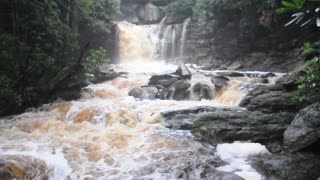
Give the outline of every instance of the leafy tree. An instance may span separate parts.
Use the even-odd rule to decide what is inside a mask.
[[[293,0],[291,1],[281,1],[283,7],[277,9],[276,11],[279,13],[284,13],[293,12],[292,17],[292,18],[285,26],[291,25],[292,23],[301,24],[301,27],[311,24],[313,22],[315,22],[316,26],[320,28],[320,0]]]
[[[99,49],[96,50],[92,49],[85,53],[78,40],[82,38],[78,32],[78,23],[85,22],[93,31],[100,30],[106,32],[110,31],[112,15],[118,12],[119,0],[30,0],[26,1],[16,0],[5,0],[0,3],[8,9],[4,13],[5,21],[1,21],[6,28],[0,28],[0,108],[0,116],[5,114],[18,112],[26,107],[38,105],[40,103],[44,103],[48,97],[54,97],[55,91],[61,89],[69,87],[69,84],[74,84],[76,80],[83,78],[85,73],[90,73],[102,63],[107,62],[106,51]],[[48,89],[48,83],[55,86]],[[79,69],[73,70],[70,67]],[[68,73],[63,76],[63,72]],[[60,80],[53,83],[54,80]],[[70,73],[75,71],[78,73]]]

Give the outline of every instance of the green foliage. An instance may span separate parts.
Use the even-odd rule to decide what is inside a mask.
[[[78,0],[78,6],[80,14],[80,18],[88,23],[88,25],[94,29],[101,30],[109,32],[111,25],[112,18],[112,14],[116,14],[119,13],[120,5],[120,0]]]
[[[79,18],[82,22],[86,22],[93,29],[98,30],[109,31],[111,24],[111,17],[113,13],[117,13],[119,5],[119,0],[70,0],[66,1],[56,0],[45,0],[41,1],[37,0],[19,1],[5,1],[6,5],[11,8],[8,9],[6,22],[11,29],[0,35],[0,116],[6,114],[21,111],[23,108],[36,105],[48,96],[52,97],[52,92],[47,87],[48,83],[52,81],[63,69],[67,69],[78,62],[80,53],[79,36],[77,28]],[[62,83],[58,84],[58,88],[62,89],[84,77],[84,73],[91,72],[103,63],[107,63],[106,53],[103,49],[93,50],[92,48],[82,62],[83,67],[69,77]]]
[[[106,54],[106,50],[101,48],[97,50],[93,49],[89,51],[89,55],[88,55],[83,63],[82,63],[84,67],[85,71],[85,72],[90,73],[94,73],[94,71],[98,69],[101,65],[110,63],[110,61],[107,57]]]
[[[306,71],[307,75],[297,80],[297,82],[299,90],[299,101],[302,102],[307,102],[309,103],[316,102],[320,101],[320,57],[316,57],[311,61],[310,66]]]
[[[257,12],[260,12],[265,9],[272,7],[274,7],[276,3],[276,0],[267,0],[263,1],[259,0],[198,0],[193,10],[200,24],[207,28],[209,30],[213,30],[216,25],[219,14],[223,11],[237,11],[244,12],[252,8],[255,8]],[[251,18],[249,17],[242,16],[242,21],[244,22],[246,18]]]
[[[317,51],[316,50],[316,49],[311,46],[311,43],[307,42],[309,43],[304,43],[303,48],[303,50],[302,55],[306,55],[311,54]]]
[[[297,24],[301,24],[301,28],[302,27],[312,23],[310,22],[315,22],[316,26],[320,28],[320,0],[294,0],[290,1],[281,1],[283,7],[277,9],[276,12],[279,13],[284,13],[293,12],[292,17],[292,19],[284,26],[286,26],[290,25],[294,23]]]
[[[172,14],[177,15],[192,15],[193,9],[196,3],[197,2],[193,0],[178,0],[169,4],[167,8],[167,11]]]

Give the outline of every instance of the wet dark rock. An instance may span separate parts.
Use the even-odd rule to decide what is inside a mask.
[[[188,89],[190,88],[191,84],[183,80],[180,80],[176,82],[169,87],[165,89],[164,88],[160,94],[160,98],[163,99],[181,100],[191,99],[190,98],[190,92]]]
[[[246,75],[243,73],[232,71],[224,71],[223,72],[219,72],[216,74],[220,76],[235,77],[243,77]]]
[[[296,82],[299,78],[304,76],[305,75],[306,75],[305,69],[309,66],[304,66],[297,69],[293,72],[282,77],[277,80],[277,84],[281,84],[286,90],[287,91],[293,91],[298,89],[298,86]]]
[[[253,112],[245,110],[217,109],[216,111],[205,114],[196,119],[192,126],[192,131],[197,138],[203,141],[213,144],[221,143],[225,142],[244,141],[248,141],[257,142],[265,145],[272,152],[280,151],[283,138],[283,133],[287,127],[288,127],[294,116],[294,113],[280,113],[266,114],[259,112]]]
[[[135,88],[129,91],[129,96],[133,96],[134,97],[142,100],[145,99],[153,99],[157,98],[158,93],[159,91],[157,87],[143,87],[141,88]]]
[[[215,111],[218,108],[214,107],[206,106],[200,106],[202,107],[197,107],[186,109],[179,110],[167,111],[161,113],[162,117],[164,117],[165,121],[165,126],[169,128],[178,129],[185,129],[189,130],[192,129],[192,126],[195,120],[200,116],[206,113]]]
[[[251,82],[255,83],[268,84],[269,82],[270,81],[266,78],[258,78],[260,79],[256,79],[253,81]]]
[[[315,103],[299,111],[289,127],[287,129],[284,134],[284,144],[287,150],[291,151],[292,152],[304,149],[319,140],[320,136],[320,103]]]
[[[197,100],[203,100],[201,99],[212,100],[213,98],[213,96],[211,88],[209,85],[201,83],[198,83],[196,84],[192,87],[193,95],[197,97]]]
[[[228,85],[229,78],[227,78],[223,76],[214,76],[212,77],[211,78],[211,82],[214,84],[216,88],[220,88],[224,87]]]
[[[283,85],[279,85],[275,84],[277,85],[259,85],[249,92],[245,98],[241,101],[240,106],[243,107],[247,108],[249,110],[258,110],[264,112],[270,113],[277,112],[297,112],[300,108],[297,104],[293,99],[297,94],[298,93],[294,91],[292,92],[287,92],[285,91]]]
[[[185,79],[191,79],[192,75],[190,71],[187,66],[183,63],[180,63],[178,68],[176,72],[176,74]]]
[[[244,180],[243,178],[233,173],[227,172],[219,171],[212,169],[210,170],[208,170],[202,173],[201,176],[203,179],[214,180]]]
[[[165,88],[170,86],[179,80],[179,77],[175,75],[154,75],[154,77],[153,75],[149,81],[148,85],[157,85]]]
[[[191,73],[189,69],[184,65],[186,64],[181,63],[177,69],[178,70],[176,70],[172,72],[166,72],[162,74],[157,75],[153,75],[150,79],[148,83],[148,85],[158,86],[162,86],[163,88],[167,88],[169,87],[178,81],[182,79],[191,79],[192,74]]]
[[[320,175],[320,156],[309,154],[305,154],[298,153],[294,154],[277,154],[263,155],[257,156],[251,159],[253,166],[257,171],[266,177],[266,179],[275,180],[308,180],[317,179]]]
[[[108,69],[110,70],[98,70],[94,72],[94,78],[90,81],[93,83],[100,83],[106,81],[112,80],[118,77],[125,77],[127,73],[125,72],[117,72],[112,69]]]
[[[269,72],[269,73],[261,75],[262,78],[265,78],[276,77],[277,75],[273,73]]]
[[[253,112],[239,108],[232,108],[228,109],[226,108],[204,107],[198,107],[189,109],[175,111],[163,112],[162,115],[165,120],[165,126],[169,128],[180,129],[190,129],[195,136],[197,138],[202,141],[207,142],[214,145],[219,143],[239,141],[249,141],[261,143],[267,146],[268,149],[273,152],[280,151],[283,139],[283,133],[290,124],[295,114],[293,113],[287,112],[267,114],[260,112]]]

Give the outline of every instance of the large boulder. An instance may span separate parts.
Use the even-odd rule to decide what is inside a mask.
[[[198,84],[195,84],[192,88],[193,95],[196,100],[203,100],[201,99],[212,100],[213,98],[213,94],[210,86],[206,84],[200,83],[196,83]]]
[[[316,155],[308,154],[269,154],[265,155],[256,156],[251,159],[252,164],[255,169],[267,179],[274,180],[312,180],[312,179],[316,180],[320,175],[320,157]]]
[[[211,81],[215,86],[215,87],[219,89],[224,87],[228,85],[229,78],[227,78],[223,76],[213,76],[212,78],[211,76]]]
[[[192,75],[190,71],[187,66],[183,63],[180,63],[178,68],[175,73],[184,79],[191,79]]]
[[[157,7],[152,4],[152,3],[149,2],[143,5],[138,7],[136,11],[137,15],[137,16],[139,20],[142,24],[150,24],[159,23],[164,16],[164,12],[163,12]]]
[[[227,142],[242,141],[249,141],[261,143],[267,146],[267,147],[272,153],[280,150],[283,140],[283,133],[290,124],[295,114],[294,113],[284,112],[269,114],[258,112],[253,112],[239,108],[235,108],[229,109],[225,108],[205,107],[198,107],[196,108],[174,111],[165,112],[161,113],[165,120],[165,125],[170,128],[183,129],[191,129],[196,138],[200,140],[211,144],[215,144]]]
[[[159,86],[163,88],[167,88],[169,87],[178,81],[184,79],[191,79],[192,75],[189,69],[187,68],[185,64],[181,63],[178,68],[174,71],[170,71],[162,73],[163,74],[153,75],[149,80],[148,85]]]
[[[191,85],[191,84],[183,80],[180,80],[176,82],[169,87],[165,89],[164,88],[160,94],[160,98],[163,99],[181,100],[185,100],[190,99],[190,94],[191,96],[189,89]]]
[[[135,88],[129,91],[129,96],[132,96],[138,99],[144,100],[145,99],[154,99],[158,97],[159,90],[158,89],[158,88],[150,86],[150,87]]]
[[[268,113],[279,112],[296,112],[300,109],[299,105],[292,99],[297,95],[296,91],[289,92],[285,91],[284,87],[281,85],[276,84],[274,85],[259,85],[249,92],[245,98],[241,101],[240,106],[243,107],[247,108],[249,110],[257,110]]]
[[[284,134],[284,144],[289,151],[297,151],[305,148],[311,145],[320,139],[320,103],[315,103],[299,111],[295,118],[287,129]]]

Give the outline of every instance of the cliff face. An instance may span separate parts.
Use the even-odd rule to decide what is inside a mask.
[[[295,27],[290,27],[286,28],[282,25],[287,21],[287,17],[280,17],[270,11],[260,14],[253,10],[243,13],[236,11],[223,11],[215,18],[216,24],[213,30],[206,30],[196,22],[196,18],[188,27],[188,33],[186,41],[186,53],[184,62],[195,63],[202,65],[210,65],[214,68],[223,66],[227,68],[232,64],[236,63],[243,68],[257,70],[269,70],[284,71],[292,69],[299,60],[297,57],[304,42],[311,42],[319,39],[319,34],[312,30],[306,31],[306,29],[301,30]]]

